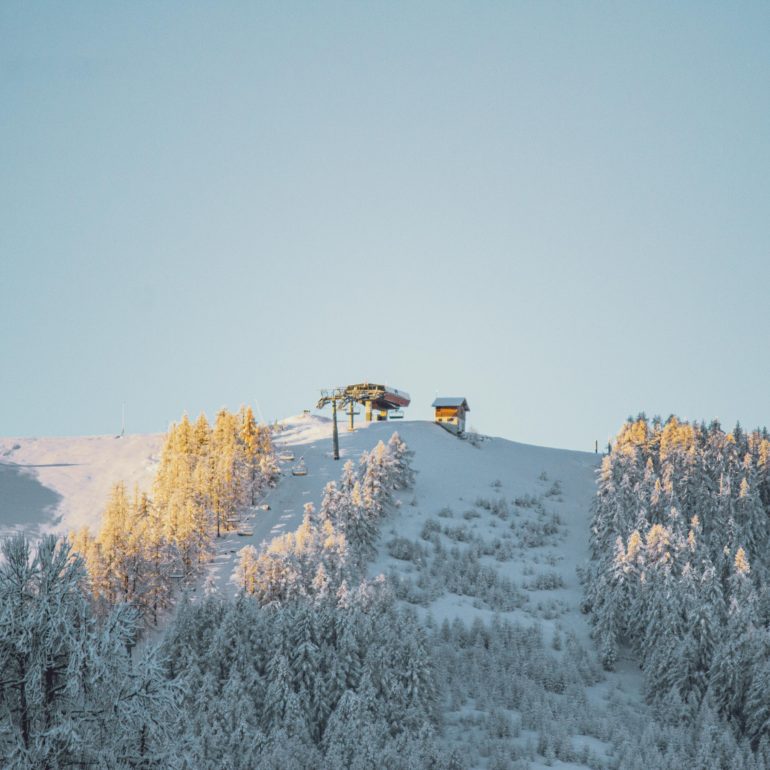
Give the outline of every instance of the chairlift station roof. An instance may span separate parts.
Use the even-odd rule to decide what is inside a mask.
[[[394,410],[409,406],[411,400],[408,393],[386,385],[365,382],[339,387],[329,391],[321,391],[321,397],[316,408],[321,408],[333,399],[343,403],[355,402],[360,403],[370,402],[374,408],[385,410]]]

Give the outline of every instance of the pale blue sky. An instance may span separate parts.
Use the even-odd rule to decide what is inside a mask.
[[[314,405],[319,388],[370,378],[411,392],[410,417],[427,418],[434,394],[467,396],[476,429],[530,443],[589,449],[615,432],[626,415],[639,411],[770,424],[770,308],[770,3],[212,3],[169,2],[0,4],[0,435],[107,433],[119,429],[121,402],[127,401],[130,431],[159,431],[180,415],[258,400],[266,418],[281,417]]]

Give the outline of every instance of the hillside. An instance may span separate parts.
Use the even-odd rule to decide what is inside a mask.
[[[331,422],[325,418],[303,415],[284,421],[274,441],[279,451],[288,449],[307,464],[308,476],[292,477],[288,461],[279,484],[264,497],[263,507],[249,513],[251,536],[230,535],[223,539],[210,573],[220,591],[231,596],[237,591],[231,580],[239,550],[293,530],[301,523],[305,503],[320,504],[325,484],[338,478],[343,465],[397,431],[414,453],[413,466],[417,472],[414,488],[396,495],[395,506],[382,527],[375,561],[369,565],[369,576],[388,575],[403,606],[413,606],[427,627],[437,634],[444,620],[472,629],[475,617],[489,627],[509,620],[522,643],[512,652],[515,667],[529,669],[518,678],[505,670],[506,684],[493,696],[457,685],[476,664],[490,671],[501,652],[490,650],[486,658],[477,651],[462,661],[455,660],[456,640],[435,646],[439,677],[445,687],[445,741],[456,747],[468,767],[603,767],[616,753],[616,746],[646,713],[641,703],[639,669],[628,659],[620,660],[617,673],[605,674],[598,665],[586,618],[578,611],[582,594],[575,568],[588,558],[589,517],[599,458],[593,454],[524,445],[499,438],[486,438],[475,444],[459,439],[429,422],[373,423],[351,434],[340,430],[340,462],[331,459]],[[528,689],[523,701],[513,708],[506,687],[512,681]],[[472,674],[482,691],[493,684],[478,670]]]
[[[417,473],[414,488],[395,495],[395,505],[382,527],[375,561],[369,565],[369,576],[388,575],[403,606],[414,607],[434,638],[437,674],[444,688],[445,741],[462,755],[463,766],[478,768],[604,767],[621,753],[617,750],[649,715],[641,702],[639,669],[627,656],[619,659],[616,673],[601,672],[586,618],[578,610],[582,596],[576,568],[588,558],[589,519],[599,458],[594,454],[525,445],[499,438],[485,438],[478,442],[462,441],[430,422],[376,423],[359,427],[353,434],[340,430],[340,462],[332,460],[331,421],[325,418],[305,415],[285,420],[274,440],[278,451],[287,449],[307,463],[308,476],[292,477],[288,461],[279,484],[263,499],[263,507],[249,514],[252,536],[230,535],[220,543],[220,551],[211,569],[215,585],[228,596],[236,593],[231,577],[240,547],[258,545],[299,526],[305,503],[320,504],[325,484],[338,478],[343,465],[397,431],[414,453],[413,466]],[[498,627],[502,621],[513,624],[509,633],[518,643],[506,652],[495,648],[494,637],[484,637],[485,652],[474,645],[458,658],[458,637]],[[498,663],[503,682],[494,683]]]
[[[230,534],[222,545],[217,573],[220,586],[225,587],[232,569],[233,548],[260,543],[295,528],[301,523],[304,503],[319,505],[326,483],[336,480],[345,461],[349,459],[356,461],[362,452],[388,439],[395,429],[415,453],[414,466],[418,473],[415,489],[387,528],[389,540],[393,533],[410,538],[417,537],[426,519],[435,518],[441,509],[452,508],[455,517],[471,531],[490,532],[487,520],[465,521],[462,516],[480,498],[496,501],[504,496],[513,507],[513,499],[536,499],[547,494],[557,481],[562,491],[547,498],[563,521],[560,539],[550,550],[557,550],[558,572],[564,576],[565,586],[555,597],[575,607],[579,603],[575,566],[587,557],[589,507],[594,490],[594,472],[599,462],[594,454],[530,446],[498,438],[486,439],[476,446],[456,438],[433,423],[418,421],[375,423],[360,426],[353,434],[340,430],[340,461],[333,461],[331,444],[332,428],[329,418],[301,415],[281,422],[282,429],[274,438],[276,450],[291,449],[297,459],[303,457],[309,470],[306,476],[294,477],[289,473],[294,462],[283,462],[284,475],[280,482],[263,500],[271,509],[252,512],[249,524],[254,534],[246,537]],[[399,561],[387,558],[387,548],[383,547],[373,570],[388,569]],[[510,565],[511,577],[519,579],[530,562],[517,560],[516,566]],[[468,609],[472,602],[458,600],[456,607]]]
[[[131,489],[135,484],[147,491],[151,485],[163,439],[163,434],[136,434],[118,438],[106,436],[18,438],[0,438],[0,483],[3,493],[0,497],[0,531],[21,528],[31,531],[48,531],[63,532],[84,526],[97,527],[112,484],[123,479]],[[12,484],[14,492],[10,498],[6,493]]]
[[[582,592],[575,569],[587,559],[589,521],[598,457],[593,454],[530,446],[498,438],[462,441],[430,422],[374,423],[360,426],[353,434],[340,430],[341,461],[333,461],[329,418],[302,414],[280,423],[273,439],[278,452],[292,451],[296,460],[282,462],[282,476],[257,507],[246,512],[241,534],[231,533],[217,541],[217,553],[202,583],[224,595],[236,595],[232,575],[241,547],[262,544],[299,526],[306,503],[320,504],[326,483],[338,478],[346,459],[354,460],[397,430],[414,454],[415,486],[395,495],[394,506],[381,527],[376,559],[369,565],[368,576],[387,575],[402,606],[413,607],[432,639],[446,745],[457,749],[465,767],[603,767],[629,726],[628,713],[639,712],[639,671],[621,658],[617,673],[605,675],[600,670],[586,620],[578,611]],[[111,484],[119,479],[149,487],[163,437],[148,435],[123,438],[7,439],[0,441],[0,456],[7,470],[27,478],[14,497],[35,527],[60,531],[84,524],[96,525]],[[307,476],[291,476],[291,468],[301,456],[307,465]],[[5,528],[20,524],[1,508]],[[621,720],[608,719],[608,709],[627,712]],[[468,635],[483,635],[464,650]],[[496,650],[498,633],[510,640]]]
[[[229,591],[235,550],[247,544],[258,545],[300,525],[305,502],[320,503],[325,483],[337,479],[342,465],[397,430],[415,454],[416,487],[388,524],[372,572],[393,570],[406,579],[412,571],[408,562],[389,556],[386,543],[395,536],[417,540],[427,520],[463,528],[477,537],[503,536],[503,521],[478,502],[495,503],[503,498],[532,538],[530,545],[537,542],[536,515],[530,525],[524,513],[542,499],[550,512],[559,513],[559,534],[546,545],[525,548],[513,560],[490,560],[501,573],[518,582],[537,582],[538,574],[559,573],[565,585],[542,595],[549,601],[574,610],[580,601],[575,567],[587,557],[589,507],[594,490],[597,455],[525,445],[498,438],[489,438],[476,445],[460,440],[432,423],[413,421],[363,424],[352,434],[340,429],[340,462],[334,462],[331,453],[331,421],[326,417],[302,415],[282,421],[275,437],[276,450],[291,449],[297,459],[304,457],[309,474],[296,478],[289,473],[293,462],[283,462],[284,476],[262,501],[271,508],[250,513],[252,536],[229,535],[222,539],[219,556],[211,569],[219,586]],[[0,439],[0,466],[3,489],[0,527],[7,531],[18,525],[63,532],[85,525],[96,527],[112,484],[119,480],[149,490],[163,437],[158,433],[115,438],[110,436]],[[489,610],[473,606],[473,597],[454,596],[429,603],[437,619],[458,614],[489,614]],[[535,601],[532,605],[511,615],[544,618]]]

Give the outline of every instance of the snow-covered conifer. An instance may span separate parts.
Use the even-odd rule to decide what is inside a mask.
[[[407,489],[413,487],[415,480],[415,472],[411,464],[414,453],[399,436],[398,432],[394,432],[388,442],[387,448],[392,460],[393,467],[392,482],[395,489]]]
[[[42,538],[34,554],[27,540],[20,536],[3,541],[0,563],[0,669],[2,673],[1,702],[4,728],[0,729],[0,754],[8,766],[23,768],[83,766],[105,766],[128,759],[137,761],[134,766],[159,767],[166,754],[167,736],[161,723],[169,724],[173,717],[174,704],[170,689],[150,653],[134,666],[129,651],[136,639],[136,612],[125,605],[119,605],[99,624],[83,591],[85,572],[83,560],[72,551],[68,542],[49,536]]]
[[[256,587],[258,564],[258,557],[257,552],[253,545],[248,545],[240,549],[238,556],[238,562],[234,574],[235,580],[244,592],[251,594],[256,593]]]

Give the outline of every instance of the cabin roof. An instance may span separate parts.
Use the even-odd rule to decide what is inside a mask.
[[[464,397],[437,397],[432,404],[432,407],[436,408],[441,407],[463,407],[466,411],[470,411],[467,401]]]

